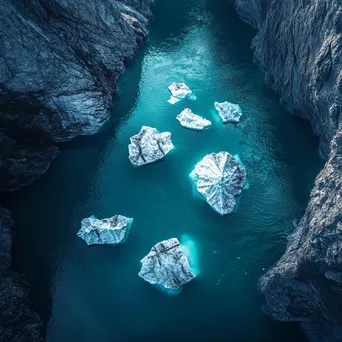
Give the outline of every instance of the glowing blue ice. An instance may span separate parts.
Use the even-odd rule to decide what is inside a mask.
[[[197,246],[194,240],[190,238],[190,236],[183,234],[180,239],[182,251],[187,258],[192,271],[197,276],[199,275],[200,271],[198,257],[198,253]]]
[[[141,261],[142,266],[138,275],[143,279],[164,292],[171,295],[179,294],[183,286],[184,285],[196,277],[196,275],[191,268],[187,257],[184,253],[179,241],[177,238],[171,238],[160,242],[153,246],[149,253]]]

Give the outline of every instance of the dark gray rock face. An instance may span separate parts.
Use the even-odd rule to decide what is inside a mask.
[[[66,141],[80,135],[88,135],[96,133],[109,117],[108,108],[111,103],[117,78],[123,72],[125,65],[133,56],[139,45],[147,36],[153,0],[0,0],[0,179],[0,191],[12,191],[30,183],[46,172],[52,159],[57,156],[58,150],[54,143]],[[0,341],[41,341],[41,323],[39,317],[28,308],[28,285],[23,277],[9,269],[10,265],[11,227],[13,223],[7,210],[0,207]]]
[[[126,62],[132,58],[139,44],[146,36],[151,14],[150,10],[153,0],[126,0],[122,1],[104,0],[0,0],[0,7],[2,11],[0,18],[0,127],[3,134],[8,136],[16,150],[23,149],[24,152],[17,151],[12,164],[17,160],[22,160],[21,156],[27,150],[33,151],[35,145],[37,161],[39,150],[41,151],[40,161],[45,160],[45,166],[41,165],[41,171],[46,170],[50,161],[56,154],[51,143],[65,141],[80,135],[88,135],[96,133],[109,117],[108,109],[115,91],[115,84],[118,77],[123,71]],[[32,169],[28,162],[26,170],[22,162],[19,167],[12,167],[10,183],[16,184],[16,178],[27,179],[28,183],[39,176],[38,168],[33,167],[31,180],[28,176]],[[7,173],[8,164],[0,163],[0,174]],[[14,172],[23,172],[23,176]],[[12,185],[11,189],[19,186]]]
[[[2,11],[0,26],[7,29],[2,30],[0,43],[1,49],[0,67],[1,73],[1,125],[11,131],[15,130],[27,136],[40,136],[56,142],[68,140],[75,136],[95,134],[108,118],[108,108],[115,90],[115,81],[124,68],[125,61],[131,59],[136,51],[139,43],[147,34],[148,19],[151,15],[149,8],[152,0],[139,1],[85,0],[0,0]]]
[[[265,299],[265,311],[274,318],[281,321],[298,321],[311,341],[342,341],[342,117],[341,113],[342,109],[342,4],[340,0],[234,0],[234,5],[242,19],[256,27],[258,32],[252,43],[255,59],[265,71],[267,81],[278,91],[286,105],[296,114],[308,119],[311,123],[314,131],[319,135],[321,148],[328,157],[327,163],[317,178],[306,212],[294,232],[289,238],[287,249],[281,260],[262,277],[259,284],[260,289]]]
[[[28,142],[30,141],[21,142],[11,138],[0,132],[0,191],[10,191],[18,189],[22,186],[30,183],[40,177],[49,168],[51,160],[58,154],[58,149],[52,143],[46,142]]]
[[[28,284],[23,276],[10,270],[11,258],[11,231],[13,224],[10,212],[4,208],[0,206],[0,294],[0,341],[7,341],[25,342],[30,341],[42,341],[41,335],[42,331],[42,324],[38,315],[29,308],[29,298],[28,294],[29,288]]]

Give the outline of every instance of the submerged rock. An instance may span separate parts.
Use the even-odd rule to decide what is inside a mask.
[[[182,126],[190,129],[202,131],[201,130],[211,127],[211,122],[205,118],[203,118],[203,117],[193,113],[190,108],[186,108],[176,117]]]
[[[133,165],[140,166],[148,164],[153,163],[164,158],[174,147],[171,138],[171,132],[165,132],[159,133],[156,128],[152,128],[147,126],[143,126],[138,134],[131,137],[130,139],[130,143],[128,147],[129,151],[129,159]]]
[[[141,260],[142,266],[138,275],[143,279],[151,284],[156,286],[166,291],[170,294],[178,294],[183,285],[195,278],[195,274],[190,267],[187,257],[183,254],[179,240],[176,238],[172,238],[160,242],[153,246],[150,252]]]
[[[172,95],[170,99],[167,101],[172,104],[173,104],[185,98],[190,96],[192,93],[191,89],[184,83],[182,82],[179,83],[173,82],[168,88],[170,91]]]
[[[231,103],[227,101],[221,103],[217,102],[214,103],[215,108],[218,112],[219,115],[224,123],[235,123],[239,122],[240,118],[242,115],[242,111],[239,105]]]
[[[81,228],[77,234],[81,238],[89,245],[100,244],[105,244],[114,245],[122,243],[125,241],[128,235],[133,220],[134,219],[119,215],[116,215],[110,218],[98,219],[93,216],[83,219],[81,223]]]
[[[227,152],[220,152],[206,155],[195,167],[191,174],[191,176],[195,183],[198,191],[206,200],[209,205],[217,212],[222,215],[231,213],[234,209],[236,202],[235,197],[241,193],[246,181],[246,171],[234,157]]]

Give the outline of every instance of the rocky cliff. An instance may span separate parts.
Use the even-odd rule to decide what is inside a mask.
[[[327,158],[326,165],[317,178],[304,216],[289,239],[287,249],[281,260],[262,277],[259,284],[260,290],[265,299],[265,311],[273,318],[282,321],[298,321],[311,341],[342,341],[342,114],[342,4],[340,0],[234,0],[233,4],[243,20],[257,28],[258,32],[252,43],[255,59],[265,72],[266,79],[280,95],[283,101],[294,114],[302,116],[310,121],[314,131],[320,138],[320,146]]]
[[[0,0],[0,144],[0,191],[12,191],[32,182],[48,169],[51,161],[59,153],[55,143],[66,141],[80,135],[88,135],[96,133],[109,117],[108,109],[115,91],[115,84],[118,77],[123,71],[127,62],[133,57],[139,45],[146,37],[151,14],[152,0]],[[28,308],[28,285],[24,278],[10,270],[11,228],[13,224],[9,211],[0,207],[0,341],[39,341],[41,337],[41,324],[38,316]]]

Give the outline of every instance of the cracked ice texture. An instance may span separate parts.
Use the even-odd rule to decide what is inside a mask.
[[[184,83],[183,82],[179,83],[173,82],[168,88],[170,91],[172,95],[168,101],[168,102],[172,104],[176,103],[181,100],[185,98],[190,96],[192,93],[191,89]]]
[[[153,246],[150,252],[141,260],[142,266],[138,275],[143,279],[151,284],[162,288],[170,293],[178,293],[173,291],[181,290],[182,286],[195,278],[195,275],[191,269],[187,258],[182,251],[180,243],[177,238],[172,238],[160,242]]]
[[[124,242],[127,237],[130,227],[134,219],[119,215],[116,215],[110,218],[98,219],[93,216],[86,218],[81,221],[81,228],[77,234],[77,236],[83,239],[88,245],[101,244],[105,244],[114,245],[119,244]]]
[[[221,118],[223,123],[235,123],[239,122],[240,118],[242,115],[242,111],[239,105],[231,103],[227,101],[221,103],[217,102],[214,103],[215,108]]]
[[[205,118],[203,118],[203,117],[193,113],[190,108],[186,108],[176,117],[182,126],[191,129],[201,131],[201,130],[209,128],[211,126],[211,122]]]
[[[246,181],[246,171],[233,156],[226,152],[225,152],[207,154],[195,167],[191,174],[198,191],[206,200],[209,205],[217,212],[222,215],[228,214],[232,212],[236,204],[235,196],[240,194]]]
[[[133,165],[137,166],[141,166],[147,164],[153,163],[164,158],[174,147],[171,138],[171,133],[167,132],[159,133],[156,128],[152,128],[147,126],[143,126],[138,134],[131,137],[130,139],[130,143],[128,147],[129,151],[129,159]]]

